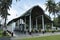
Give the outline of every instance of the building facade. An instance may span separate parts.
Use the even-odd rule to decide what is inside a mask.
[[[42,32],[40,31],[44,32],[46,29],[47,24],[48,24],[52,25],[51,28],[52,26],[53,28],[53,24],[50,18],[48,18],[50,17],[46,15],[43,10],[40,6],[35,6],[33,7],[26,12],[22,15],[19,17],[12,20],[8,23],[8,26],[14,27],[12,25],[14,24],[15,28],[14,28],[15,32],[17,29],[18,31],[26,33],[27,31],[30,35],[32,32]]]

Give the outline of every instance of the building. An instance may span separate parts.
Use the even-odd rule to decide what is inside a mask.
[[[46,30],[46,26],[47,24],[51,24],[53,28],[53,26],[52,21],[51,21],[49,16],[46,15],[41,7],[37,5],[38,6],[35,6],[30,9],[22,15],[19,17],[12,20],[6,25],[11,26],[13,27],[13,23],[16,30],[17,29],[24,32],[28,32],[30,34],[34,31],[39,32],[39,30],[42,30],[44,32]],[[23,24],[21,20],[23,20],[24,23]]]

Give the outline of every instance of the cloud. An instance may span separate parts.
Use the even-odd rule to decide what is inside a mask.
[[[7,11],[12,15],[8,16],[8,21],[12,20],[12,19],[17,17],[18,16],[20,16],[32,7],[36,5],[38,5],[44,10],[45,14],[49,15],[49,12],[44,9],[46,8],[45,4],[36,3],[32,4],[33,3],[26,3],[28,4],[24,3],[26,4],[21,5],[23,4],[16,4],[18,5],[14,4],[12,5],[13,7],[9,9],[11,10]],[[14,5],[16,6],[13,6]],[[21,9],[22,9],[22,10],[21,11]],[[18,15],[16,15],[16,14],[17,14]]]
[[[12,19],[17,17],[16,13],[17,15],[17,10],[16,10],[12,8],[11,7],[9,11],[8,9],[8,14],[9,12],[10,16],[8,16],[8,20],[7,21],[13,20]]]
[[[24,4],[23,5],[23,6],[19,8],[23,8],[22,12],[21,10],[17,11],[19,9],[15,9],[15,7],[9,8],[11,9],[7,11],[12,15],[8,16],[8,21],[12,20],[12,19],[17,17],[18,16],[19,16],[19,12],[21,16],[21,14],[22,14],[32,7],[36,5],[38,5],[42,8],[43,8],[44,11],[45,9],[45,5],[41,5],[40,3],[34,3],[36,4],[31,5],[33,4],[26,4],[28,5]],[[16,15],[16,14],[17,14],[17,15]]]

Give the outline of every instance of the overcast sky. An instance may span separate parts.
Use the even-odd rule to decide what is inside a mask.
[[[9,11],[8,9],[9,14],[10,14],[12,15],[8,16],[8,21],[9,21],[20,16],[25,12],[32,7],[36,5],[38,5],[44,10],[47,15],[48,15],[48,12],[45,11],[46,5],[45,7],[46,0],[21,0],[17,2],[14,0],[13,0],[12,4],[12,8],[11,6]],[[60,0],[55,0],[57,2]],[[52,15],[52,17],[53,17],[53,16]]]

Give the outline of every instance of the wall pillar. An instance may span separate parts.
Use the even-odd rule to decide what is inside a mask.
[[[42,31],[45,31],[44,24],[44,16],[42,14],[42,27],[43,27]]]
[[[53,30],[53,22],[52,24],[52,32]]]
[[[26,31],[26,16],[25,19],[25,28],[24,26],[25,29],[24,30]]]
[[[45,25],[45,32],[46,30],[46,23]]]
[[[31,29],[32,31],[31,24],[31,15],[30,13],[29,20],[29,31],[30,33],[28,34],[31,34]]]
[[[38,26],[37,21],[37,17],[36,19],[36,31]]]

